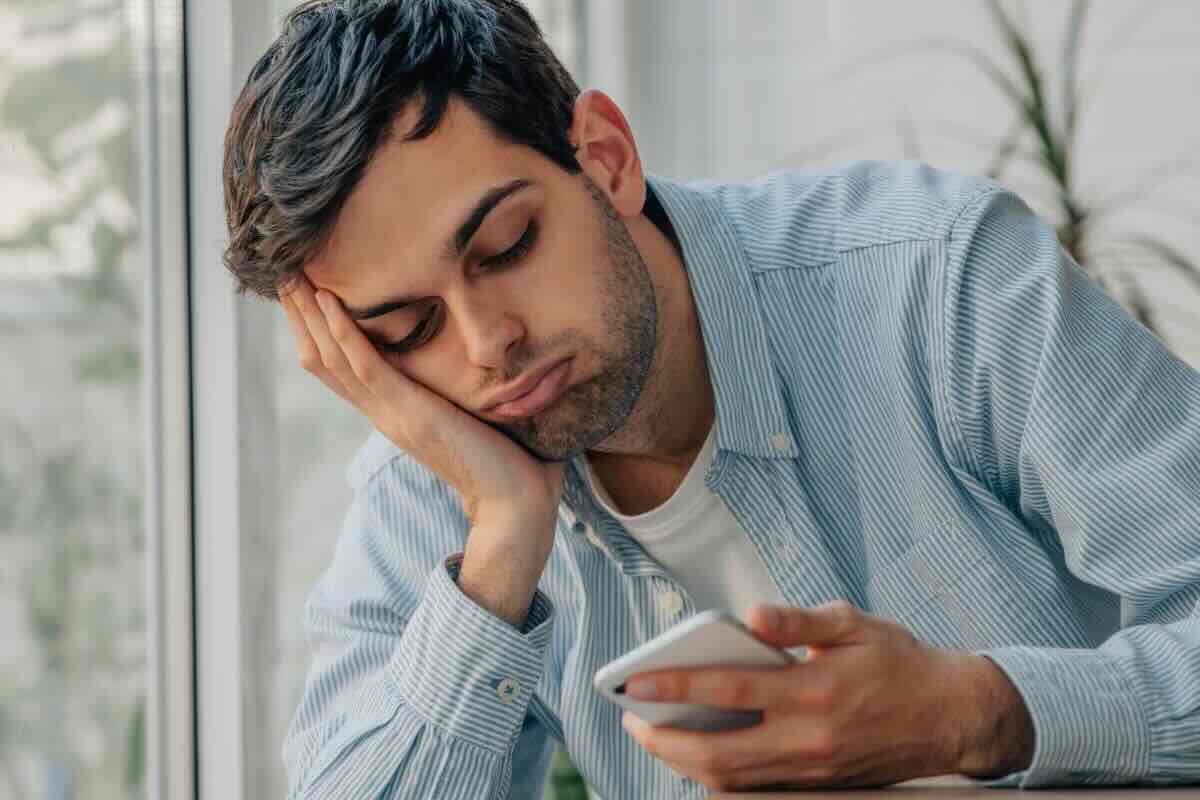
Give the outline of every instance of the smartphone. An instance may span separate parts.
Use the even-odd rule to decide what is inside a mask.
[[[735,617],[724,611],[708,610],[682,622],[646,643],[600,668],[595,674],[593,682],[595,688],[608,699],[650,723],[692,730],[715,731],[751,726],[761,721],[761,711],[725,709],[696,704],[655,702],[631,699],[624,692],[625,682],[635,674],[664,669],[715,666],[744,667],[781,667],[796,663],[797,659],[790,653],[762,642]]]

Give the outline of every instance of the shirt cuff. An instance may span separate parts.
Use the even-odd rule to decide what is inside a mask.
[[[553,604],[540,590],[536,591],[525,623],[520,631],[484,609],[462,592],[456,581],[463,554],[457,553],[435,568],[428,581],[422,601],[407,625],[388,671],[399,696],[435,725],[452,735],[498,754],[505,754],[518,736],[533,692],[542,674],[553,623]]]
[[[1011,647],[982,652],[1008,676],[1023,699],[1034,724],[1036,740],[1032,762],[1026,770],[985,783],[990,785],[1029,788],[1053,785],[1084,785],[1132,783],[1145,778],[1150,770],[1151,730],[1136,693],[1112,656],[1096,650],[1072,650],[1019,647]]]

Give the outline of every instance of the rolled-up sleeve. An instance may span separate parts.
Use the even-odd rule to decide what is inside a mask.
[[[1009,676],[1030,710],[1036,733],[1036,750],[1030,768],[1007,779],[1026,788],[1057,784],[1200,783],[1200,374],[1169,352],[1160,340],[1129,315],[1062,251],[1053,231],[1012,194],[994,186],[978,194],[959,215],[947,250],[941,342],[951,456],[1038,530],[1053,532],[1071,574],[1122,598],[1122,629],[1093,651],[1004,646],[984,653]]]
[[[468,525],[456,497],[434,477],[409,460],[400,457],[373,475],[356,493],[332,563],[309,597],[305,623],[316,652],[301,701],[283,748],[291,798],[498,798],[542,784],[554,743],[529,706],[547,653],[554,616],[550,598],[538,591],[520,631],[479,606],[459,589],[456,579]]]

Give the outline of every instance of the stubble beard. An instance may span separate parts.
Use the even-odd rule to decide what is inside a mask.
[[[655,355],[657,335],[657,303],[649,271],[628,230],[609,201],[591,181],[582,176],[600,217],[607,246],[608,264],[600,268],[598,296],[605,302],[601,314],[606,342],[613,344],[606,348],[577,333],[569,332],[546,343],[545,351],[567,346],[578,354],[590,353],[601,367],[594,376],[569,388],[551,407],[530,417],[499,425],[502,431],[542,461],[563,461],[594,447],[621,429],[631,415],[649,379]]]

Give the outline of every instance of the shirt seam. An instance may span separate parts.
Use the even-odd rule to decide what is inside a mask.
[[[945,268],[943,276],[940,323],[942,327],[941,346],[942,352],[938,354],[945,377],[937,388],[945,408],[951,435],[959,452],[955,460],[978,476],[979,468],[971,466],[973,460],[949,389],[953,373],[949,343],[950,293],[947,283],[953,278],[951,249],[948,245],[945,256]],[[988,185],[974,192],[963,204],[954,217],[943,240],[947,245],[955,241],[960,223],[968,212],[976,208],[980,202],[993,196],[1004,193],[1004,189],[994,185]]]
[[[790,270],[819,270],[834,264],[843,256],[868,250],[905,244],[930,243],[948,241],[953,238],[955,229],[964,214],[979,200],[986,195],[1005,192],[1004,188],[993,184],[988,184],[972,192],[960,205],[947,226],[947,233],[940,235],[928,235],[901,237],[846,247],[835,247],[833,256],[825,260],[809,263],[777,263],[761,265],[748,258],[751,272],[759,273]],[[945,209],[954,207],[941,206]]]
[[[781,263],[777,265],[762,265],[752,264],[750,268],[751,273],[761,274],[793,270],[806,271],[814,271],[826,268],[837,263],[841,257],[855,253],[906,244],[929,244],[949,241],[952,237],[952,233],[941,236],[933,235],[894,239],[849,247],[837,250],[834,257],[823,261],[812,263]],[[958,216],[950,224],[951,229],[958,222]]]
[[[376,464],[372,464],[361,473],[361,478],[357,487],[352,487],[358,490],[364,490],[370,487],[376,480],[381,472],[389,466],[403,458],[408,458],[412,460],[408,453],[396,446],[395,452],[390,453],[387,458],[382,458]]]

